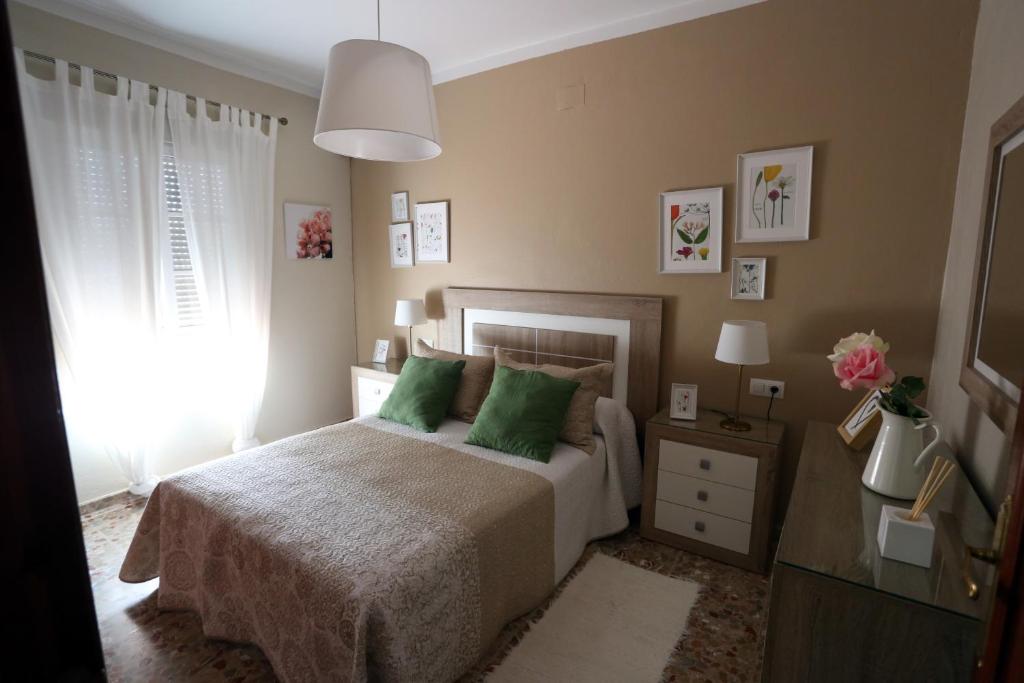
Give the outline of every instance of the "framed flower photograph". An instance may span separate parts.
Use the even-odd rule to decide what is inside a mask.
[[[383,339],[376,339],[372,359],[372,363],[386,363],[390,345],[390,341]]]
[[[779,242],[808,240],[810,235],[809,225],[813,146],[743,154],[737,156],[736,225],[735,242]]]
[[[766,258],[762,257],[732,258],[731,291],[731,298],[735,300],[764,300],[766,283]]]
[[[331,208],[327,206],[292,203],[285,202],[284,209],[285,251],[290,259],[331,259],[333,255],[332,230],[332,217]]]
[[[411,267],[414,265],[413,256],[413,237],[412,224],[408,222],[403,223],[398,223],[390,225],[390,260],[392,268]]]
[[[391,198],[391,223],[409,222],[409,191],[393,192]]]
[[[689,384],[681,384],[673,383],[671,391],[670,419],[693,420],[697,420],[697,385]]]
[[[445,263],[450,262],[449,243],[449,200],[417,203],[415,208],[416,252],[416,263]]]
[[[660,194],[659,261],[658,272],[662,274],[683,273],[721,273],[722,246],[722,222],[723,188],[711,188],[666,192]]]

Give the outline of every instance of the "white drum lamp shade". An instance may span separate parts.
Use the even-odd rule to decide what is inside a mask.
[[[395,318],[394,323],[397,326],[411,326],[423,324],[427,322],[427,317],[424,304],[421,299],[401,299],[396,302]]]
[[[325,73],[314,137],[317,146],[332,152],[362,159],[382,161],[412,161],[433,158],[441,153],[440,139],[430,66],[422,55],[396,44],[375,40],[353,39],[336,44],[331,49]]]
[[[723,322],[719,340],[715,356],[716,360],[727,363],[741,365],[761,365],[769,363],[769,355],[766,323],[759,321],[732,320]]]

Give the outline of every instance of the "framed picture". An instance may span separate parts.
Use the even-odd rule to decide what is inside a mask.
[[[736,242],[780,242],[809,240],[809,226],[813,147],[804,147],[743,154],[737,157]]]
[[[391,223],[409,222],[409,191],[393,192],[391,198]]]
[[[392,268],[406,267],[410,267],[414,265],[413,258],[413,247],[412,224],[408,222],[393,224],[390,227],[390,260]]]
[[[415,225],[416,235],[415,242],[417,263],[445,263],[450,262],[449,246],[449,200],[417,203],[415,209]]]
[[[377,363],[386,363],[387,361],[388,353],[391,341],[383,339],[376,339],[372,358],[372,362]]]
[[[713,188],[666,192],[660,194],[659,261],[658,273],[721,273],[722,245],[722,222],[723,188]]]
[[[752,258],[732,258],[731,298],[735,300],[761,300],[765,299],[766,275],[766,257],[754,257]]]
[[[332,242],[332,215],[331,208],[326,206],[291,203],[285,202],[284,210],[285,251],[290,259],[331,259],[333,255]]]
[[[866,394],[852,411],[837,427],[838,432],[846,444],[855,450],[860,450],[872,440],[878,432],[881,425],[881,418],[878,401],[881,396],[881,390],[874,390]]]
[[[670,419],[697,420],[697,385],[689,384],[681,384],[673,383],[671,391]]]

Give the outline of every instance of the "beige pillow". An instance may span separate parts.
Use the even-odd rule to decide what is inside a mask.
[[[473,423],[490,388],[494,370],[494,359],[489,356],[480,356],[466,355],[434,349],[418,339],[416,347],[416,356],[444,360],[462,360],[466,362],[457,391],[449,408],[448,414],[462,422]]]
[[[604,387],[610,384],[614,367],[614,363],[603,363],[582,368],[572,368],[550,364],[536,365],[518,362],[511,359],[506,351],[495,347],[494,359],[497,365],[504,366],[520,370],[536,370],[555,377],[577,381],[580,385],[574,394],[568,409],[564,426],[558,438],[590,454],[594,453],[596,449],[593,427],[596,402]]]

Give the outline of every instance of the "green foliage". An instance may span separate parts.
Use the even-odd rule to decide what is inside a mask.
[[[694,241],[694,243],[699,244],[704,242],[707,238],[710,230],[710,226],[703,229],[698,235]]]
[[[756,178],[755,185],[755,190],[760,184],[762,180],[763,176],[763,171],[760,171],[757,176]]]
[[[924,390],[926,385],[922,378],[913,376],[907,376],[891,386],[887,391],[883,391],[879,404],[884,409],[892,413],[910,418],[915,421],[926,416],[926,413],[913,403],[913,399],[920,395]]]
[[[695,242],[681,229],[677,229],[677,233],[681,239],[685,244],[691,245]]]

